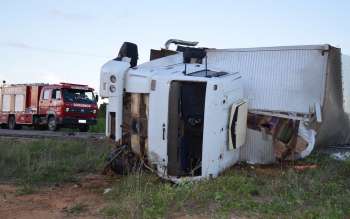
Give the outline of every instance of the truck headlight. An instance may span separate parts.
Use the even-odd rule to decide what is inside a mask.
[[[95,113],[96,115],[97,110],[95,109],[92,111],[94,115]]]
[[[65,108],[65,111],[68,112],[70,111],[70,108]]]
[[[110,77],[110,81],[113,83],[116,83],[117,79],[115,75],[111,75]]]
[[[114,93],[116,91],[116,87],[113,85],[111,85],[110,88],[109,87],[110,92]]]

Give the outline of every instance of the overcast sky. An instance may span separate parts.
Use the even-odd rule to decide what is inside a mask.
[[[136,1],[70,0],[0,0],[0,80],[5,80],[9,83],[48,82],[53,83],[64,82],[88,84],[98,89],[99,81],[99,72],[101,65],[110,59],[115,57],[123,41],[130,41],[138,44],[141,62],[148,60],[150,48],[159,49],[168,38],[175,38],[200,42],[199,46],[221,48],[232,48],[289,45],[316,44],[328,43],[341,48],[344,53],[350,54],[350,1],[297,0],[283,1],[254,0],[230,1],[199,1],[182,0],[172,1],[140,0]]]

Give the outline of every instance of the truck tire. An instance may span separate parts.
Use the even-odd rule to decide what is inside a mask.
[[[13,130],[16,128],[16,123],[15,116],[10,116],[8,120],[8,129]]]
[[[78,127],[79,131],[82,132],[87,132],[89,129],[89,125],[82,125]]]
[[[53,116],[49,116],[47,124],[49,132],[50,131],[54,131],[58,130],[58,125],[55,117]]]

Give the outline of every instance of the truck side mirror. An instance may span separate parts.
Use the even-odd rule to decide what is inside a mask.
[[[97,103],[99,99],[99,96],[97,95],[95,97]]]

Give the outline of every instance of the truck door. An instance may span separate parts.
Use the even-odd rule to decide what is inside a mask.
[[[51,89],[47,88],[43,88],[43,90],[40,97],[39,108],[39,114],[44,115],[46,115],[49,109],[50,104],[51,100],[51,94],[50,96],[51,92]]]
[[[217,176],[218,173],[224,169],[229,167],[239,159],[239,147],[243,145],[245,141],[246,126],[247,120],[247,105],[243,97],[243,92],[241,78],[237,75],[231,74],[222,77],[214,78],[207,82],[207,87],[205,100],[206,102],[205,106],[203,139],[202,174],[204,176]]]
[[[51,98],[50,111],[54,111],[55,116],[56,115],[59,115],[61,111],[62,103],[61,99],[62,101],[61,89],[53,89],[52,91]]]

